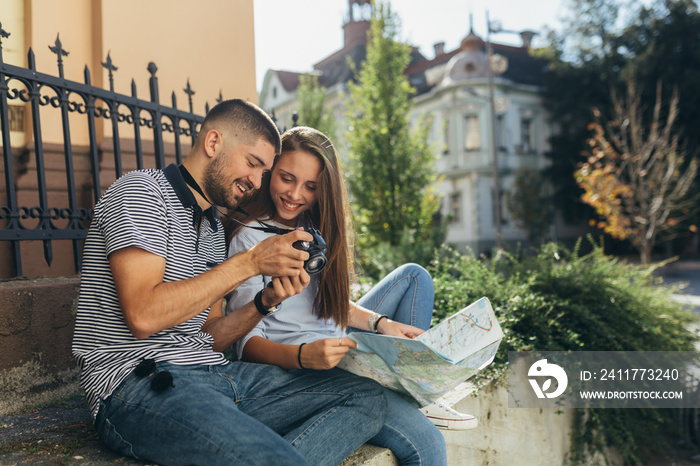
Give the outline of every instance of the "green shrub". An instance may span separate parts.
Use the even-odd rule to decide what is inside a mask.
[[[552,243],[543,245],[535,255],[522,255],[500,251],[489,261],[480,260],[472,255],[463,255],[446,246],[439,251],[430,268],[436,289],[435,318],[441,320],[483,296],[490,300],[504,332],[504,337],[494,362],[481,376],[480,382],[505,382],[508,351],[693,351],[697,337],[690,328],[697,322],[697,317],[670,298],[676,288],[662,285],[662,280],[653,274],[655,267],[630,265],[605,255],[602,247],[592,242],[593,251],[581,256],[580,243],[571,251]],[[573,462],[584,462],[589,454],[615,446],[627,462],[638,462],[644,452],[657,451],[671,432],[673,425],[672,410],[636,409],[592,409],[579,411],[573,434],[571,458]]]
[[[363,230],[357,237],[356,264],[358,274],[367,282],[376,282],[401,265],[406,263],[411,262],[427,267],[435,255],[435,250],[444,243],[446,232],[446,223],[436,219],[431,226],[430,235],[427,239],[418,239],[416,231],[408,228],[403,229],[398,245],[392,245],[388,242],[374,242],[368,232]]]

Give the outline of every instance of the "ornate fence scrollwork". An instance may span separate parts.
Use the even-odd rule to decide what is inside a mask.
[[[92,217],[92,209],[80,205],[76,188],[73,146],[71,139],[71,125],[76,123],[69,115],[79,115],[85,119],[88,130],[92,207],[101,197],[100,172],[100,149],[98,145],[96,121],[110,121],[115,178],[123,175],[123,165],[121,143],[125,138],[133,141],[137,168],[144,168],[144,156],[141,129],[153,130],[153,150],[156,168],[162,168],[165,163],[163,133],[169,133],[173,135],[176,160],[179,164],[183,160],[181,138],[189,138],[192,145],[204,117],[194,113],[192,103],[193,91],[188,80],[184,90],[189,102],[189,112],[177,109],[176,95],[172,94],[172,108],[159,103],[157,69],[154,62],[148,63],[150,100],[138,100],[135,83],[131,80],[131,96],[114,92],[113,73],[118,70],[109,53],[102,65],[108,72],[109,90],[92,86],[89,67],[85,66],[84,83],[65,80],[62,61],[69,56],[58,36],[50,49],[57,57],[58,77],[37,72],[33,49],[28,50],[28,69],[4,63],[2,55],[2,42],[11,36],[0,25],[0,131],[4,177],[4,198],[0,197],[0,218],[0,241],[10,242],[13,276],[22,276],[22,257],[20,253],[20,241],[42,240],[45,261],[50,266],[53,258],[52,240],[71,240],[75,271],[80,273],[82,242],[87,235],[87,228]],[[10,104],[31,107],[24,117],[31,116],[31,131],[26,131],[27,140],[31,141],[33,164],[37,179],[36,192],[39,206],[18,206],[17,185],[17,168],[13,164],[19,159],[13,152],[27,149],[11,147]],[[47,186],[41,116],[48,110],[60,111],[65,169],[65,188],[69,205],[51,205],[57,200],[50,198]],[[125,125],[133,128],[125,135],[119,134]],[[223,100],[220,92],[217,101]]]

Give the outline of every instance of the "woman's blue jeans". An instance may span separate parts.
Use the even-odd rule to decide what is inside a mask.
[[[383,429],[369,443],[390,449],[397,457],[402,465],[443,465],[447,464],[445,439],[433,423],[410,402],[389,389],[385,389],[388,405],[388,413]],[[392,272],[379,282],[357,302],[361,306],[387,316],[391,319],[427,330],[431,323],[434,299],[434,288],[431,276],[422,266],[409,263],[401,266]]]
[[[381,280],[366,294],[358,300],[358,304],[377,313],[385,315],[390,319],[417,327],[426,330],[430,328],[434,302],[434,288],[431,276],[424,268],[417,264],[409,263],[397,268]]]
[[[95,425],[102,440],[112,449],[122,454],[167,465],[261,465],[338,464],[356,449],[375,435],[382,427],[387,409],[384,391],[376,382],[339,371],[333,374],[291,373],[276,366],[239,362],[222,366],[180,366],[169,363],[157,363],[157,371],[168,371],[173,375],[173,385],[160,392],[153,391],[149,377],[139,377],[133,373],[100,406]]]

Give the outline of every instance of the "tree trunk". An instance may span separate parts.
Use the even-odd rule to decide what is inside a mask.
[[[642,264],[645,265],[649,264],[651,259],[652,245],[650,244],[644,244],[639,248],[640,258]]]

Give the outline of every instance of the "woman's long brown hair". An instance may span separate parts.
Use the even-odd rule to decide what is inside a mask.
[[[321,162],[322,167],[317,184],[317,201],[307,213],[312,225],[320,231],[328,246],[327,256],[328,264],[320,274],[319,286],[315,295],[313,312],[320,318],[333,321],[344,328],[348,326],[350,298],[350,281],[354,276],[351,253],[352,249],[352,227],[349,214],[345,184],[339,165],[338,156],[331,141],[320,131],[307,127],[295,127],[282,134],[282,149],[274,164],[287,152],[302,151],[316,156]],[[271,219],[276,215],[270,193],[270,172],[263,177],[261,188],[249,198],[243,201],[240,205],[252,218]],[[228,241],[242,227],[238,223],[225,219],[225,225]],[[244,223],[250,219],[247,215],[234,211],[229,211],[228,215]]]

